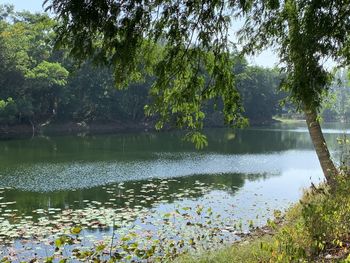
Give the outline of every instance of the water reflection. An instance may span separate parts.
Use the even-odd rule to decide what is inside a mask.
[[[244,178],[251,174],[255,178],[262,178],[263,174],[267,176],[282,176],[295,168],[307,172],[314,171],[319,171],[319,166],[308,134],[293,131],[301,127],[277,125],[269,128],[239,130],[221,129],[214,129],[206,130],[209,142],[209,147],[199,152],[195,152],[192,145],[181,140],[182,134],[178,132],[78,137],[65,136],[61,137],[49,137],[35,138],[31,140],[0,141],[0,149],[3,154],[0,155],[0,187],[11,187],[12,191],[6,191],[5,200],[11,201],[16,200],[17,206],[29,212],[34,209],[52,206],[62,208],[72,207],[74,208],[83,206],[82,199],[95,200],[102,203],[107,202],[109,197],[104,188],[123,182],[126,189],[134,189],[135,195],[139,193],[141,186],[149,180],[176,178],[177,184],[169,186],[170,190],[162,195],[169,196],[176,194],[181,194],[181,190],[190,190],[194,180],[209,181],[222,180],[231,182],[231,186],[224,184],[228,187],[241,187],[244,183]],[[327,134],[327,142],[335,149],[336,137],[332,134]],[[125,205],[122,200],[117,199],[121,206]]]
[[[272,215],[274,209],[283,209],[299,198],[302,188],[313,182],[322,181],[322,173],[307,132],[299,131],[305,127],[277,125],[267,128],[239,130],[219,129],[206,130],[210,146],[202,151],[195,151],[192,144],[182,141],[182,134],[177,132],[142,134],[74,137],[42,137],[29,140],[0,141],[0,240],[8,241],[17,237],[23,238],[23,230],[25,226],[27,236],[41,235],[46,238],[48,233],[56,233],[58,226],[70,228],[75,221],[94,231],[86,231],[98,239],[104,233],[110,235],[110,227],[116,218],[120,224],[125,220],[141,226],[142,220],[159,221],[160,214],[173,211],[180,207],[212,207],[214,212],[221,215],[223,225],[230,225],[239,220],[243,221],[254,220],[255,225],[266,224],[266,219]],[[326,133],[326,139],[335,154],[338,133]],[[151,224],[154,229],[158,227]]]
[[[104,206],[112,206],[116,208],[141,206],[150,208],[160,201],[164,201],[171,203],[179,199],[188,198],[196,199],[202,196],[211,190],[224,190],[233,195],[236,191],[244,185],[245,179],[249,178],[252,180],[258,178],[266,178],[268,175],[222,174],[224,175],[196,175],[183,177],[164,181],[159,179],[150,180],[132,181],[126,182],[122,184],[112,184],[102,187],[95,187],[88,189],[81,189],[74,191],[58,191],[46,193],[21,191],[14,189],[5,191],[5,199],[1,202],[10,202],[16,199],[16,209],[18,209],[18,213],[30,214],[34,209],[43,209],[47,210],[52,207],[57,208],[66,209],[70,208],[75,209],[80,209],[86,206],[85,200],[93,200],[98,202]],[[195,182],[201,182],[201,187]]]
[[[0,141],[0,167],[13,167],[19,164],[52,163],[58,163],[76,161],[90,162],[101,161],[120,161],[151,160],[157,158],[159,153],[180,153],[195,152],[194,146],[190,143],[182,141],[183,134],[179,132],[166,132],[162,133],[108,135],[80,137],[65,136],[61,137],[39,137],[27,140]],[[219,129],[205,130],[209,141],[209,146],[200,152],[203,153],[220,153],[222,154],[261,153],[290,150],[291,149],[312,149],[308,134],[302,134],[289,131],[264,130],[254,129],[239,130]]]
[[[226,173],[249,174],[279,174],[286,170],[293,168],[301,168],[306,169],[310,167],[314,168],[318,166],[316,155],[312,150],[291,150],[289,151],[275,152],[263,154],[224,154],[202,153],[154,153],[154,159],[139,161],[120,161],[120,160],[105,162],[100,161],[92,162],[39,163],[29,164],[24,164],[12,169],[7,168],[3,170],[5,175],[0,178],[0,184],[4,187],[9,187],[28,191],[41,192],[48,192],[61,190],[72,190],[106,185],[111,183],[142,180],[156,178],[171,178],[187,176],[197,174],[221,174]]]

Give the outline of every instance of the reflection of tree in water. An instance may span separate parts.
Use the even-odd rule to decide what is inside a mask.
[[[172,159],[176,153],[195,152],[193,144],[183,141],[183,132],[172,132],[123,134],[79,137],[73,136],[47,137],[37,137],[30,140],[13,140],[0,142],[0,167],[15,167],[21,163],[31,164],[47,162],[48,163],[58,163],[70,161],[112,161],[153,160],[159,157],[157,154],[168,153],[173,153]],[[263,153],[290,150],[291,149],[313,149],[308,132],[296,132],[297,127],[289,129],[283,126],[279,129],[267,129],[269,128],[236,130],[228,129],[208,129],[203,132],[208,136],[209,146],[200,152],[205,153],[212,152],[229,154],[256,153]],[[326,139],[331,149],[337,149],[337,138],[340,134],[325,134]]]
[[[244,174],[241,176],[245,177],[243,178],[249,181],[256,181],[265,180],[275,176],[279,176],[281,174],[273,174],[264,173],[260,174]]]
[[[225,130],[225,134],[222,134],[222,130],[212,130],[208,133],[209,149],[222,152],[239,154],[246,153],[263,153],[283,151],[295,149],[312,149],[312,145],[308,133],[302,133],[291,131],[287,131],[267,129],[256,129],[234,130]]]
[[[71,136],[51,137],[38,137],[31,140],[22,140],[4,141],[0,142],[0,150],[3,154],[0,157],[0,167],[15,166],[21,163],[57,163],[71,161],[110,161],[149,160],[157,158],[156,153],[182,153],[195,151],[193,144],[183,141],[183,133],[179,132],[164,132],[162,133],[149,133],[127,134],[95,136],[77,137]],[[279,130],[270,130],[248,129],[241,130],[219,129],[212,129],[204,131],[209,141],[209,146],[200,152],[206,153],[209,152],[238,154],[243,153],[262,153],[300,148],[305,149],[309,149],[312,147],[307,133],[302,133]]]
[[[210,175],[206,174],[204,175],[195,175],[171,179],[158,179],[126,182],[122,184],[114,184],[86,189],[81,189],[74,191],[60,191],[44,193],[30,192],[15,190],[6,190],[4,202],[10,202],[15,200],[16,204],[10,207],[18,210],[18,214],[31,215],[33,210],[40,209],[58,208],[65,209],[80,209],[85,207],[92,201],[98,202],[102,206],[117,208],[133,208],[137,206],[148,208],[153,208],[159,201],[165,201],[169,204],[185,198],[197,199],[203,196],[211,190],[222,190],[227,191],[234,196],[236,191],[244,185],[245,180],[250,180],[265,179],[269,177],[268,175],[260,175],[228,174]]]

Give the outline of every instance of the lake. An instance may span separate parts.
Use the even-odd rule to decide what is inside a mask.
[[[323,180],[322,173],[305,125],[301,122],[292,124],[277,124],[270,127],[248,128],[243,130],[223,129],[208,129],[204,131],[208,138],[209,146],[202,150],[195,150],[193,145],[182,140],[183,134],[179,132],[145,133],[86,136],[38,137],[31,139],[0,141],[0,256],[10,254],[13,248],[17,251],[13,257],[24,258],[36,255],[43,255],[54,248],[52,242],[62,228],[68,229],[76,225],[82,226],[85,246],[103,239],[109,240],[115,231],[119,237],[134,231],[139,235],[163,235],[165,240],[185,240],[199,229],[204,229],[203,223],[211,224],[203,231],[207,234],[215,229],[215,237],[198,243],[202,248],[213,247],[214,242],[225,243],[237,239],[236,230],[246,231],[251,227],[266,224],[266,220],[272,217],[275,210],[283,210],[298,200],[302,193],[302,189]],[[341,124],[324,124],[324,133],[336,162],[340,157],[340,147],[336,140],[348,132]],[[187,237],[178,237],[184,232]]]

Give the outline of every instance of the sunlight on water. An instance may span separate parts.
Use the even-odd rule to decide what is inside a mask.
[[[292,150],[275,153],[259,154],[228,155],[212,154],[176,154],[169,153],[159,154],[157,159],[146,161],[131,161],[123,162],[119,161],[111,162],[70,162],[57,164],[47,163],[28,165],[21,165],[9,173],[9,175],[0,177],[0,185],[4,187],[9,187],[29,191],[46,192],[62,190],[88,188],[107,184],[132,180],[141,180],[153,178],[165,178],[180,177],[197,174],[214,174],[231,173],[254,174],[280,174],[293,169],[304,169],[307,173],[310,170],[317,170],[318,164],[316,156],[313,151],[303,151]]]
[[[216,244],[229,243],[236,239],[234,226],[241,224],[243,231],[247,231],[251,222],[256,226],[266,224],[266,220],[272,216],[275,209],[283,210],[300,197],[303,188],[323,180],[322,172],[307,132],[298,132],[304,127],[271,127],[266,129],[229,130],[225,129],[213,129],[207,131],[209,146],[201,151],[194,151],[193,145],[184,143],[179,133],[137,134],[82,137],[48,137],[0,142],[0,195],[0,253],[8,254],[15,247],[23,261],[32,253],[32,246],[36,247],[36,252],[44,258],[48,252],[53,254],[55,247],[51,245],[57,236],[57,227],[68,230],[76,224],[83,225],[84,244],[94,244],[102,239],[110,240],[114,223],[120,224],[118,235],[138,228],[138,234],[146,233],[154,238],[158,236],[189,238],[188,233],[202,233],[203,229],[195,229],[192,225],[202,221],[201,217],[196,217],[195,210],[199,207],[210,208],[214,214],[220,216],[209,229],[220,229],[213,239],[197,245],[212,249]],[[164,223],[164,215],[187,207],[191,207],[193,224],[188,225],[187,218],[181,223],[169,228]],[[325,135],[336,158],[338,158],[337,134],[329,134]],[[7,247],[2,244],[12,244]]]

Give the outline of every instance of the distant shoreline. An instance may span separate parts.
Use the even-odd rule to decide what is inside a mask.
[[[84,134],[88,135],[105,134],[113,134],[131,132],[148,132],[155,131],[154,123],[150,122],[141,122],[137,123],[131,122],[115,122],[97,122],[91,123],[79,122],[53,123],[45,125],[39,125],[35,126],[34,131],[32,126],[30,124],[4,125],[0,125],[0,140],[19,139],[31,138],[36,136],[45,135],[53,136],[76,135]],[[280,120],[273,119],[261,121],[250,120],[250,126],[266,126],[281,122]],[[204,128],[225,128],[225,125],[205,125]],[[172,129],[168,127],[162,130],[164,131]]]
[[[40,135],[51,135],[55,136],[64,135],[95,134],[109,134],[114,133],[137,132],[145,132],[149,131],[154,130],[154,125],[147,123],[141,123],[137,124],[124,122],[126,123],[113,122],[107,123],[93,123],[89,124],[85,123],[79,123],[69,122],[67,123],[56,124],[51,124],[44,126],[36,126],[33,133],[33,127],[30,125],[0,125],[0,140],[15,139],[29,138],[34,137]]]

